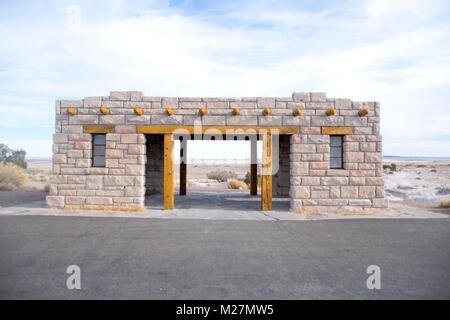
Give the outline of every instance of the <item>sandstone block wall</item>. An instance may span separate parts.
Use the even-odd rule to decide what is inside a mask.
[[[196,124],[226,126],[299,126],[300,133],[286,138],[280,137],[280,152],[279,171],[274,177],[274,194],[284,195],[290,194],[292,210],[337,210],[382,208],[387,205],[384,195],[384,181],[381,161],[382,149],[379,123],[380,107],[378,102],[355,102],[348,99],[328,99],[324,93],[311,93],[295,92],[289,97],[244,97],[240,98],[184,97],[149,97],[138,91],[112,91],[109,96],[89,97],[79,100],[56,100],[56,121],[53,139],[53,172],[47,204],[53,208],[75,207],[92,208],[144,208],[145,190],[154,191],[162,189],[161,163],[160,141],[147,141],[146,136],[137,132],[137,125],[192,125]],[[114,132],[106,133],[106,168],[92,167],[92,134],[84,133],[84,125],[114,125]],[[330,127],[352,127],[354,134],[344,135],[344,169],[330,169],[330,135],[323,135],[321,128]],[[369,114],[362,117],[358,115],[359,110],[369,108]],[[326,112],[332,107],[336,110],[335,115],[327,116]],[[201,117],[198,112],[199,108],[205,108],[207,114]],[[293,116],[293,110],[299,108],[302,112],[300,116]],[[110,114],[101,114],[100,107],[108,108]],[[173,110],[173,116],[166,115],[166,107]],[[136,106],[143,111],[142,116],[135,113]],[[233,108],[239,108],[239,115],[232,115]],[[265,107],[271,110],[269,115],[262,114]],[[74,115],[68,113],[70,107],[78,112]]]
[[[292,210],[333,211],[339,210],[348,211],[386,207],[384,183],[382,164],[382,151],[381,138],[378,134],[378,126],[369,126],[363,127],[355,127],[353,135],[343,135],[343,163],[344,169],[330,169],[330,140],[328,135],[321,135],[321,128],[317,126],[306,126],[301,128],[300,134],[291,135],[291,206]],[[375,124],[379,122],[367,122]]]
[[[164,161],[163,157],[164,151],[164,135],[147,135],[147,142],[146,146],[147,150],[147,160],[145,176],[146,180],[145,186],[146,188],[146,195],[157,194],[163,194],[164,190],[163,178],[164,176]]]
[[[278,141],[278,160],[276,173],[273,176],[272,187],[272,191],[273,195],[279,196],[288,197],[290,192],[290,136],[286,135],[280,135]],[[276,145],[276,142],[272,144]],[[276,154],[272,155],[276,157]]]

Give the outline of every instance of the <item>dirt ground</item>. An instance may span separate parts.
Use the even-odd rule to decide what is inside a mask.
[[[421,159],[406,160],[403,158],[385,158],[382,164],[389,165],[395,163],[396,167],[396,171],[392,171],[389,167],[385,169],[385,176],[386,196],[390,201],[399,203],[416,208],[424,209],[435,212],[450,214],[450,208],[440,208],[439,204],[441,200],[450,199],[450,159],[435,159],[419,160]]]
[[[48,188],[50,174],[52,165],[49,159],[42,161],[29,161],[27,170],[28,178],[27,185],[15,191],[0,191],[0,207],[6,207],[18,205],[25,203],[28,203],[45,199],[47,193],[46,188]]]

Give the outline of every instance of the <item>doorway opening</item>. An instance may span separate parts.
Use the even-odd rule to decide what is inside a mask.
[[[257,136],[240,136],[230,141],[224,136],[203,136],[200,140],[192,135],[179,135],[173,134],[173,198],[174,208],[206,210],[235,210],[244,211],[251,210],[260,211],[262,207],[263,159],[263,139]],[[270,190],[271,210],[289,211],[290,161],[290,135],[278,135],[272,140],[273,150],[271,157],[272,173]],[[164,193],[164,168],[165,164],[164,155],[164,134],[147,134],[147,159],[145,176],[146,196],[146,207],[163,210],[165,204]]]

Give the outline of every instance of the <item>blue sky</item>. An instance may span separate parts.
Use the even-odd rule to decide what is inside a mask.
[[[32,158],[51,156],[51,139],[54,128],[54,100],[108,95],[111,90],[139,90],[150,96],[288,96],[294,91],[325,91],[328,97],[347,97],[358,101],[381,101],[381,131],[384,141],[384,154],[410,156],[450,156],[450,1],[386,0],[353,1],[78,1],[0,1],[0,34],[2,41],[0,48],[0,141],[14,148],[24,148]]]

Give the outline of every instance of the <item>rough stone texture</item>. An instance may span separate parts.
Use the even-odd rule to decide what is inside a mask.
[[[146,167],[145,178],[146,194],[162,194],[164,189],[163,181],[164,171],[163,147],[164,145],[164,135],[149,135],[147,139],[147,162]]]
[[[163,135],[145,135],[137,133],[137,125],[192,125],[196,124],[226,126],[299,126],[300,134],[279,137],[278,169],[273,176],[273,195],[291,196],[291,209],[324,211],[347,210],[370,210],[386,207],[382,161],[382,140],[380,134],[380,106],[378,102],[356,102],[346,98],[342,99],[327,98],[325,93],[294,92],[291,97],[245,97],[241,98],[185,97],[149,97],[138,91],[114,91],[107,97],[88,97],[78,100],[58,100],[55,104],[55,133],[53,137],[53,167],[47,204],[54,209],[73,206],[102,208],[106,207],[139,208],[144,206],[145,193],[161,193],[163,189]],[[354,133],[343,137],[343,169],[330,169],[330,136],[321,134],[323,126],[351,126]],[[106,133],[105,167],[92,167],[92,135],[83,133],[84,125],[115,125],[114,133]],[[369,115],[361,117],[357,113],[364,108],[369,108]],[[327,116],[326,111],[334,106],[337,115]],[[101,114],[99,110],[102,106],[111,110],[108,115]],[[293,116],[292,111],[299,107],[303,113],[299,116]],[[68,115],[67,108],[74,108],[78,111],[76,115]],[[134,114],[134,107],[142,108],[142,116]],[[199,108],[205,108],[207,113],[203,117],[198,114]],[[240,115],[232,115],[232,108],[240,108]],[[263,108],[271,108],[271,113],[267,116],[263,115]],[[166,115],[166,107],[173,110],[173,116]],[[277,141],[274,137],[274,149]]]
[[[275,164],[275,159],[273,162],[273,168],[275,168],[273,174],[272,189],[273,195],[289,197],[290,185],[289,181],[290,169],[290,162],[289,158],[290,148],[290,137],[286,135],[280,135],[278,141],[279,148],[278,149],[278,162],[279,163]],[[275,148],[276,142],[273,142],[274,150]],[[275,151],[273,155],[274,159],[276,157]]]

